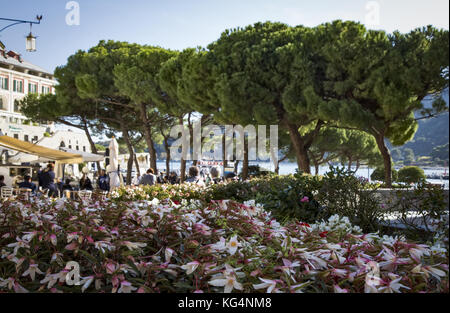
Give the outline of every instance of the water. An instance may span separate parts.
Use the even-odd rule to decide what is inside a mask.
[[[296,163],[290,162],[280,162],[280,168],[279,173],[282,175],[294,174],[298,167]],[[356,176],[366,178],[370,180],[370,176],[373,172],[375,168],[360,167],[356,172]],[[441,175],[445,172],[449,173],[449,169],[444,167],[440,168],[424,168],[425,175],[429,175],[436,174]],[[260,167],[269,170],[274,171],[274,165],[270,162],[250,162],[250,165],[260,165]],[[427,179],[427,182],[434,184],[444,184],[445,189],[449,189],[449,180],[431,179]],[[171,170],[180,171],[180,162],[171,162],[170,166]],[[329,166],[320,166],[319,169],[319,175],[322,175],[329,171]],[[157,164],[158,170],[162,170],[165,171],[166,166],[164,161],[158,161]],[[240,162],[238,168],[239,173],[242,169],[242,162]],[[312,166],[311,173],[315,174],[315,170]],[[187,167],[188,169],[191,163],[187,161]],[[144,172],[144,169],[141,169],[141,172]],[[355,170],[354,166],[351,170]]]

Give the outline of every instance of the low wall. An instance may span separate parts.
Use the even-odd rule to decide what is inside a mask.
[[[384,189],[379,189],[375,192],[375,196],[379,199],[382,204],[396,203],[400,200],[399,197],[404,197],[409,198],[413,196],[414,194],[414,190],[410,190],[404,189],[406,190]],[[449,203],[449,190],[442,190],[444,194],[444,198],[447,204],[448,207]]]

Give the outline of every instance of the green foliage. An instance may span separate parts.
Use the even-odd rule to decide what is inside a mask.
[[[97,151],[106,151],[106,147],[103,145],[99,144],[95,144],[95,145],[97,149]]]
[[[43,137],[51,137],[51,134],[47,132],[46,131],[43,135],[45,136]]]
[[[353,172],[340,168],[331,167],[329,172],[326,173],[322,180],[322,184],[316,197],[317,201],[324,207],[320,215],[323,218],[327,218],[335,214],[348,217],[353,225],[357,225],[362,228],[364,232],[371,232],[379,229],[379,220],[382,216],[382,210],[378,200],[375,195],[376,189],[371,188],[365,181],[354,176]]]
[[[386,203],[387,211],[393,213],[406,228],[400,230],[410,238],[416,240],[425,240],[429,242],[442,241],[448,246],[449,231],[448,222],[448,197],[443,189],[437,186],[431,186],[424,184],[420,184],[412,190],[397,190],[394,198],[390,198]],[[390,223],[386,223],[387,226],[394,226]],[[410,213],[415,211],[415,215]]]
[[[385,181],[384,168],[380,167],[377,167],[373,172],[370,177],[372,181],[380,181],[384,182]],[[392,169],[392,181],[397,181],[398,179],[398,172],[394,169]]]
[[[420,168],[416,166],[405,166],[398,171],[398,179],[400,182],[409,183],[407,184],[413,183],[417,183],[424,182],[426,179],[423,169]]]
[[[434,159],[447,160],[448,163],[449,157],[449,143],[446,144],[441,146],[439,146],[435,147],[432,152],[431,155],[433,158]]]

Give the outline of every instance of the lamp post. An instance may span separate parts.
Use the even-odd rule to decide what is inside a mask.
[[[12,23],[0,29],[0,33],[10,27],[21,24],[30,24],[30,32],[26,38],[26,49],[28,52],[32,52],[36,51],[36,37],[32,35],[31,29],[33,24],[40,24],[40,23],[42,19],[42,15],[39,15],[35,17],[37,21],[30,21],[13,19],[5,18],[0,18],[1,21],[5,21],[12,22]]]

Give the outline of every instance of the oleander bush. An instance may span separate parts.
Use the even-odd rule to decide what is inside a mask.
[[[332,216],[326,221],[310,224],[292,220],[282,226],[261,206],[252,201],[241,203],[229,200],[207,202],[182,200],[178,205],[173,200],[101,201],[82,202],[62,199],[58,200],[34,198],[28,202],[8,201],[0,203],[0,292],[48,292],[57,293],[80,292],[95,293],[226,292],[284,292],[341,292],[345,293],[380,292],[449,292],[448,253],[444,248],[407,241],[403,238],[364,234],[345,217]],[[79,265],[80,281],[76,286],[76,267],[73,262]]]

